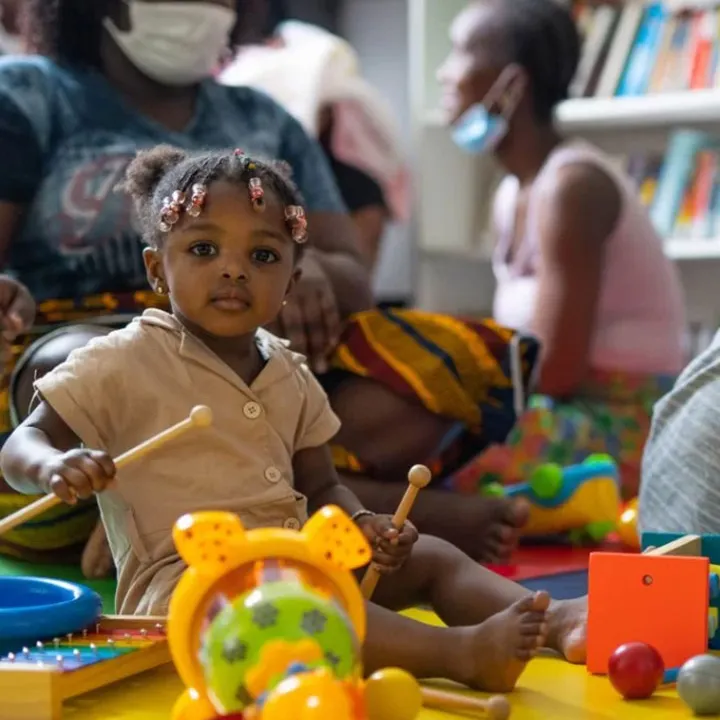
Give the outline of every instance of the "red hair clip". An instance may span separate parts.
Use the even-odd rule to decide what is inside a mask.
[[[183,208],[182,206],[185,201],[185,194],[181,191],[175,190],[170,198],[165,196],[161,210],[160,230],[163,232],[169,232],[172,228],[179,220]]]
[[[248,184],[250,199],[254,209],[258,211],[263,211],[265,208],[264,191],[260,177],[253,177],[249,179]]]
[[[205,185],[200,183],[197,183],[192,186],[192,194],[187,209],[188,215],[195,218],[200,215],[205,204],[207,196],[207,189]]]
[[[299,244],[303,244],[308,240],[307,229],[307,221],[303,207],[296,205],[292,205],[285,208],[285,217],[291,227],[292,239]]]

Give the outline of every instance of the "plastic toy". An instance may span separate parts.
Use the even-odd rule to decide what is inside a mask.
[[[182,517],[176,524],[173,535],[178,551],[188,565],[171,599],[168,621],[169,646],[177,669],[188,690],[177,703],[172,717],[178,720],[204,720],[237,712],[269,720],[291,701],[300,707],[314,693],[326,715],[343,720],[363,718],[353,698],[360,695],[360,649],[365,633],[364,601],[350,571],[366,565],[372,553],[360,529],[338,508],[327,508],[313,516],[302,531],[264,528],[246,532],[237,516],[226,513],[201,513]]]
[[[112,616],[96,616],[85,630],[79,625],[63,636],[45,635],[46,626],[35,642],[20,645],[0,658],[0,696],[2,700],[1,717],[15,720],[61,720],[63,701],[94,690],[167,663],[170,658],[162,619]],[[91,592],[78,587],[78,595]],[[8,629],[2,624],[3,634]]]
[[[695,715],[720,715],[720,658],[707,654],[703,654],[690,659],[680,670],[677,681],[677,690],[680,697],[693,711]]]
[[[402,720],[412,720],[418,693],[423,703],[438,707],[456,707],[467,700],[464,707],[492,718],[508,718],[508,705],[505,699],[477,700],[421,688],[415,679],[399,671],[376,674],[366,685],[362,675],[361,648],[365,635],[365,608],[363,596],[351,570],[367,565],[371,552],[366,539],[355,523],[338,507],[325,507],[309,519],[302,531],[268,528],[246,531],[235,514],[206,512],[185,516],[176,523],[173,535],[178,552],[188,565],[171,599],[168,621],[168,638],[172,657],[186,690],[174,706],[172,720],[210,720],[240,716],[247,720],[327,720],[382,720],[377,700],[401,691],[409,702]]]
[[[32,644],[38,639],[59,637],[76,632],[78,628],[88,627],[96,622],[101,613],[102,603],[100,596],[86,587],[57,580],[26,577],[0,577],[0,652],[9,652],[25,645]]]
[[[584,534],[594,541],[601,541],[615,529],[621,505],[619,478],[616,463],[608,456],[597,455],[589,458],[581,464],[563,468],[555,464],[546,464],[536,470],[528,482],[503,487],[497,484],[491,484],[484,489],[485,494],[527,498],[530,502],[530,516],[523,533],[530,536],[554,534],[571,531],[579,537]]]
[[[663,660],[655,648],[645,643],[633,642],[622,645],[615,650],[609,659],[608,674],[611,683],[618,693],[628,700],[648,698],[655,692],[662,681],[665,670]]]
[[[622,544],[626,547],[632,550],[640,550],[640,539],[638,531],[638,499],[634,498],[628,502],[622,510],[617,523],[616,531]]]

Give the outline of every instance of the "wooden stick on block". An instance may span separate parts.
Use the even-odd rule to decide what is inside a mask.
[[[424,707],[450,712],[481,714],[486,716],[492,720],[506,720],[510,717],[511,709],[509,701],[503,696],[494,696],[486,700],[478,698],[422,687],[421,690]]]
[[[212,412],[208,406],[198,406],[193,408],[188,418],[161,432],[132,449],[118,456],[114,462],[118,470],[128,464],[139,459],[152,452],[167,442],[176,438],[191,429],[207,427],[212,424]],[[50,494],[0,521],[0,535],[5,533],[41,514],[52,508],[61,502],[57,496]]]
[[[686,535],[684,536],[658,547],[647,548],[643,554],[653,556],[671,556],[694,557],[702,557],[702,540],[700,536],[696,535]]]
[[[407,519],[419,491],[430,483],[432,476],[430,470],[424,465],[415,465],[409,470],[408,477],[409,485],[392,519],[392,523],[396,529],[400,530]],[[376,566],[371,564],[361,582],[361,590],[365,599],[370,599],[380,578],[380,574]]]

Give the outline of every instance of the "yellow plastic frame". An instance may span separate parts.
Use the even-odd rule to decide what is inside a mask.
[[[265,528],[246,531],[237,515],[224,512],[204,512],[184,516],[174,525],[173,538],[179,554],[188,565],[171,598],[167,627],[168,642],[173,661],[187,691],[178,701],[173,716],[176,720],[204,720],[217,715],[207,696],[203,672],[195,650],[201,612],[209,595],[224,576],[256,561],[270,558],[293,561],[307,565],[319,572],[332,583],[361,643],[365,640],[366,617],[364,600],[352,571],[365,565],[370,560],[371,550],[365,537],[354,522],[337,506],[328,506],[315,513],[301,531],[273,528]]]

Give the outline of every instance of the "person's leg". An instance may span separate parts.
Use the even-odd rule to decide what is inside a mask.
[[[333,443],[351,452],[370,470],[362,475],[341,472],[342,481],[358,495],[361,501],[371,510],[384,513],[393,513],[406,488],[408,471],[412,465],[429,461],[455,423],[428,411],[418,402],[398,394],[375,380],[349,376],[345,381],[328,389],[331,405],[343,424]],[[441,489],[428,488],[420,494],[413,509],[413,520],[422,532],[447,539],[479,561],[500,561],[507,558],[517,542],[518,530],[527,519],[527,507],[503,498],[460,497]]]
[[[472,685],[482,685],[495,690],[514,683],[535,648],[542,644],[561,653],[572,662],[584,662],[587,598],[568,601],[552,601],[546,615],[546,627],[539,627],[547,599],[533,594],[521,586],[482,567],[447,542],[428,536],[421,536],[409,559],[399,571],[380,580],[373,600],[383,607],[396,611],[422,604],[429,605],[446,625],[461,631],[432,637],[442,655],[446,650],[444,643],[456,644],[456,665],[449,665],[456,680]],[[375,642],[378,649],[376,662],[382,663],[388,651],[384,644],[399,636],[390,634],[378,637]],[[402,646],[397,652],[406,652]]]
[[[493,692],[508,692],[513,689],[527,663],[545,643],[547,632],[546,612],[550,597],[545,593],[531,593],[511,583],[499,589],[491,587],[491,573],[473,562],[449,544],[427,536],[421,536],[409,560],[399,572],[380,580],[375,600],[377,605],[391,611],[402,609],[420,602],[429,603],[448,627],[439,629],[424,626],[397,615],[390,616],[369,604],[368,634],[365,646],[365,663],[369,671],[384,666],[399,666],[419,677],[439,676],[482,690]]]
[[[41,541],[51,548],[52,559],[65,562],[70,556],[76,561],[81,556],[81,567],[86,577],[91,578],[107,577],[113,570],[113,561],[96,504],[92,501],[70,508],[62,506],[47,514],[45,519],[53,521],[44,532],[49,536]],[[111,329],[101,325],[78,325],[63,328],[44,336],[28,347],[25,356],[20,358],[11,379],[9,394],[9,406],[14,423],[22,422],[30,413],[34,394],[34,381],[62,363],[73,350],[81,348],[94,338],[109,333]],[[18,501],[28,503],[36,499],[19,496],[0,479],[0,513],[5,505],[17,505]],[[40,542],[36,535],[30,536],[30,532],[20,528],[16,539],[19,544],[36,544]],[[20,555],[29,559],[48,559],[29,549]],[[67,548],[69,544],[74,548],[72,556],[68,554]],[[52,550],[53,544],[57,545],[57,551]]]

